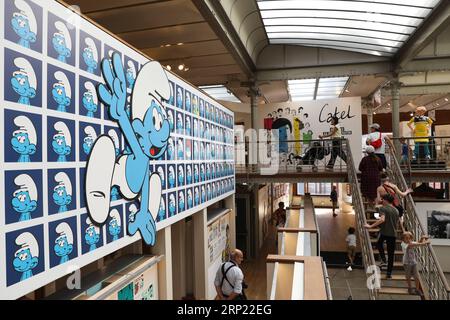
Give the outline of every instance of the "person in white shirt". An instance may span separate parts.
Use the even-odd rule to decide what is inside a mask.
[[[331,118],[331,123],[330,134],[320,135],[319,136],[320,139],[325,138],[332,138],[332,145],[331,156],[328,163],[326,167],[327,170],[333,170],[334,164],[338,155],[346,164],[347,158],[345,153],[342,149],[342,135],[341,128],[339,124],[339,118],[335,116]]]
[[[347,246],[347,254],[349,261],[349,265],[347,269],[348,271],[352,271],[352,267],[354,262],[356,251],[356,243],[355,228],[351,227],[348,230],[348,234],[346,238]]]
[[[373,123],[370,127],[371,132],[368,136],[366,143],[368,145],[372,145],[375,149],[375,154],[381,161],[383,168],[386,169],[387,165],[387,163],[385,155],[385,142],[382,133],[380,129],[380,125],[376,123]]]
[[[235,248],[230,254],[230,261],[223,263],[216,273],[214,284],[216,289],[217,295],[216,300],[242,300],[246,299],[243,289],[245,285],[243,281],[244,280],[244,276],[242,271],[239,267],[243,260],[243,254],[241,250]]]

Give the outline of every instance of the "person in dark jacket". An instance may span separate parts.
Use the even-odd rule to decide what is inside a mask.
[[[362,159],[359,165],[359,170],[361,173],[361,192],[368,202],[370,207],[374,207],[375,200],[377,197],[377,189],[381,184],[381,174],[383,170],[383,166],[381,161],[375,154],[375,149],[371,146],[367,146],[366,149],[367,156]]]
[[[332,207],[333,217],[335,217],[338,215],[335,212],[335,211],[338,206],[338,199],[337,190],[336,186],[333,186],[330,195],[330,199],[332,203]]]

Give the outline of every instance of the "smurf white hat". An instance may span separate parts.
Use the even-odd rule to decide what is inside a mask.
[[[163,100],[169,100],[170,96],[170,85],[166,73],[160,64],[154,60],[145,64],[139,72],[137,76],[133,91],[132,100],[132,115],[133,119],[139,119],[143,120],[148,109],[150,99],[151,102],[152,96],[160,102]]]
[[[35,237],[29,232],[24,232],[17,237],[15,241],[16,245],[17,245],[21,247],[20,249],[16,251],[16,255],[20,250],[29,248],[32,257],[39,257],[39,248],[38,243]]]
[[[66,94],[70,99],[72,95],[71,89],[71,86],[69,81],[67,77],[63,72],[59,71],[58,71],[54,73],[54,75],[55,79],[59,81],[57,82],[63,86],[64,86]],[[56,85],[55,83],[54,87]]]
[[[164,172],[162,167],[158,167],[157,171],[160,176],[162,176],[160,175],[164,176]]]
[[[93,98],[94,104],[98,104],[98,99],[96,89],[92,82],[88,81],[84,83],[84,86],[87,91],[90,92]]]
[[[172,166],[169,167],[169,172],[173,174],[174,174],[174,170]]]
[[[30,176],[26,174],[21,174],[14,179],[14,183],[18,186],[19,186],[19,189],[15,191],[13,195],[15,196],[18,192],[23,191],[28,191],[31,200],[37,201],[38,197],[36,184]]]
[[[133,75],[134,78],[136,78],[136,74],[137,74],[135,65],[133,61],[132,60],[128,60],[127,66],[128,64],[128,70],[130,70]]]
[[[63,22],[59,21],[57,21],[56,23],[55,21],[55,26],[58,31],[58,32],[53,35],[59,34],[64,37],[66,44],[67,48],[71,51],[72,50],[72,46],[71,37],[69,31],[67,27]]]
[[[114,143],[115,147],[115,148],[119,149],[120,147],[119,138],[117,133],[114,129],[110,129],[108,132],[108,134],[112,139]]]
[[[55,180],[58,184],[55,188],[59,186],[64,186],[68,195],[72,195],[72,185],[70,179],[66,173],[64,172],[58,172],[55,176]]]
[[[13,133],[20,132],[24,132],[28,134],[28,137],[31,144],[37,145],[37,136],[35,128],[33,124],[29,118],[25,116],[21,115],[22,116],[17,116],[14,120],[14,124],[20,128]]]
[[[64,236],[66,236],[67,240],[67,241],[69,244],[73,244],[73,233],[70,227],[67,222],[63,222],[59,224],[58,224],[55,230],[59,235],[59,237]]]
[[[86,218],[86,223],[88,226],[89,227],[85,229],[87,230],[88,229],[91,227],[94,227],[96,233],[99,234],[100,232],[100,228],[92,223],[89,217]]]
[[[121,226],[121,218],[119,213],[117,209],[113,209],[113,211],[112,209],[109,215],[111,218],[116,220],[118,226]]]
[[[71,144],[71,135],[69,130],[67,126],[64,122],[60,121],[59,121],[54,124],[54,128],[57,132],[57,135],[60,134],[64,136],[66,141],[66,143],[70,148]]]
[[[28,78],[29,84],[31,88],[37,89],[37,80],[36,75],[32,66],[30,62],[24,58],[20,57],[14,59],[14,63],[17,68],[19,68],[19,71],[14,72],[13,75],[15,75],[19,73],[27,76]]]
[[[91,50],[93,57],[94,60],[98,62],[98,53],[96,45],[93,39],[88,37],[86,38],[85,39],[85,43],[87,46],[84,50],[88,49],[89,48]]]
[[[185,199],[183,191],[180,191],[179,194],[179,199],[184,201],[184,197]]]
[[[92,139],[94,142],[97,138],[97,134],[95,130],[92,126],[88,126],[84,128],[84,131],[86,135],[86,137],[88,137]]]
[[[28,20],[30,31],[36,34],[37,36],[37,22],[34,14],[31,8],[25,1],[21,0],[15,0],[15,5],[20,11],[20,13],[14,13],[13,16],[18,16],[20,15],[24,17]]]

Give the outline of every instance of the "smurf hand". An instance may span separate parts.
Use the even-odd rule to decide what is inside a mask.
[[[131,236],[135,234],[139,230],[142,238],[147,245],[154,245],[156,237],[156,225],[152,215],[148,212],[140,210],[130,219],[128,226],[128,231]]]
[[[126,83],[124,70],[122,64],[120,55],[115,52],[112,57],[112,67],[109,59],[103,59],[102,64],[102,73],[107,85],[100,84],[99,89],[99,95],[101,100],[107,105],[109,105],[109,113],[111,118],[117,120],[123,117],[127,118],[126,109]]]

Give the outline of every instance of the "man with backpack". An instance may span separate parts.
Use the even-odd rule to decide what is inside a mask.
[[[217,295],[216,300],[245,300],[247,299],[244,292],[245,283],[244,282],[244,276],[242,271],[239,266],[243,260],[243,254],[241,250],[235,248],[230,254],[230,261],[224,262],[221,266],[217,271],[214,283],[216,289]]]
[[[367,139],[366,144],[369,145],[373,146],[375,150],[375,154],[381,161],[383,168],[386,169],[387,165],[387,163],[385,155],[385,144],[380,127],[380,125],[376,123],[373,123],[370,127],[370,134],[369,134]]]

